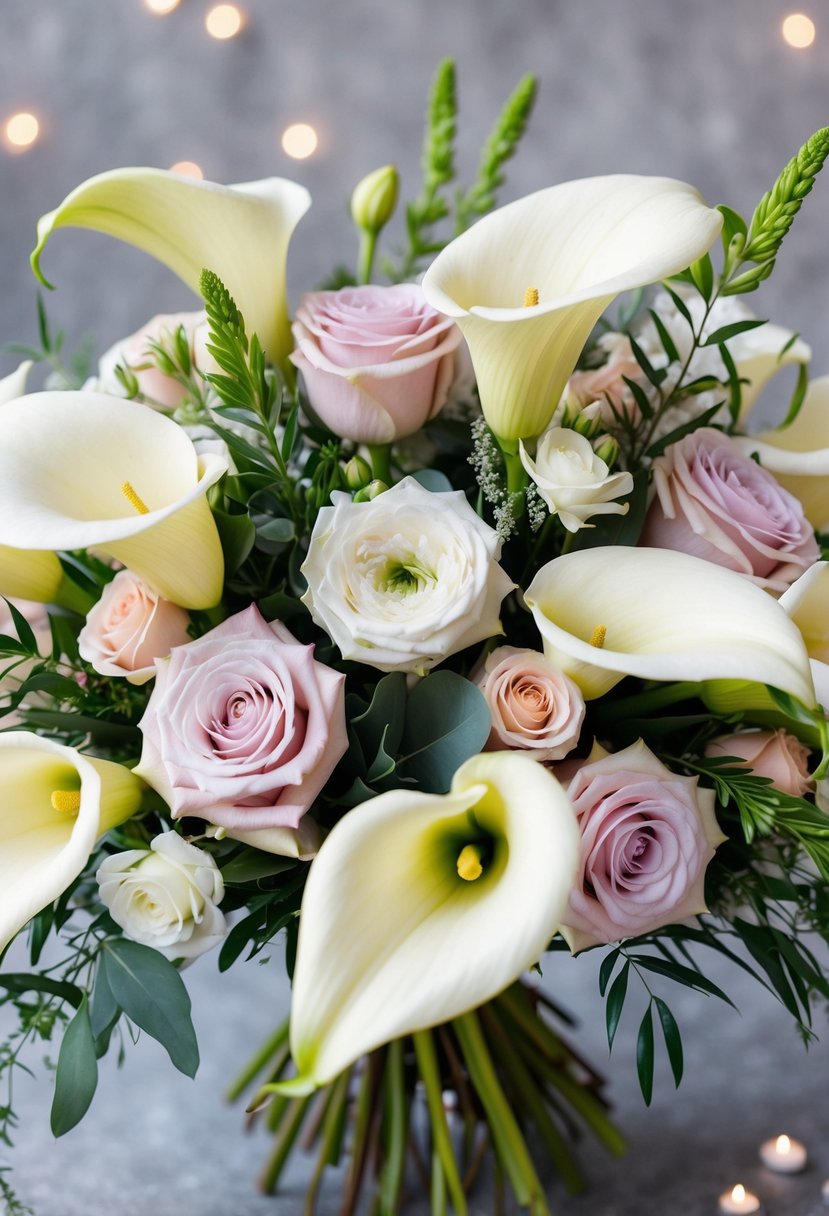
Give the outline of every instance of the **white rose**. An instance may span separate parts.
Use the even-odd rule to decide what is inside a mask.
[[[171,958],[194,959],[217,944],[226,934],[226,920],[217,906],[225,895],[221,872],[210,855],[184,840],[173,830],[154,837],[149,848],[128,850],[108,857],[97,871],[100,896],[113,918],[131,939],[165,952]]]
[[[501,544],[496,532],[477,516],[461,492],[431,494],[410,477],[370,502],[353,503],[347,493],[332,494],[333,506],[320,510],[302,571],[309,585],[303,599],[315,620],[330,636],[345,657],[385,671],[424,673],[452,653],[502,632],[499,616],[500,603],[514,585],[497,563]]]
[[[557,514],[564,527],[573,533],[585,526],[588,518],[596,514],[626,514],[629,505],[612,501],[629,493],[633,487],[632,475],[628,472],[610,474],[607,464],[594,451],[589,441],[572,429],[553,427],[539,438],[535,460],[530,457],[522,442],[519,447],[523,465],[551,512]]]

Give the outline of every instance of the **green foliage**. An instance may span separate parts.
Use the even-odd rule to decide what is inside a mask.
[[[496,206],[497,192],[506,180],[502,165],[513,156],[527,128],[537,93],[538,81],[531,73],[523,77],[503,108],[483,148],[475,182],[464,192],[458,191],[455,207],[456,220],[455,235],[465,230],[474,220],[490,211]]]
[[[199,1053],[190,1011],[190,998],[176,968],[158,951],[138,943],[113,937],[102,944],[100,960],[112,998],[129,1019],[163,1046],[175,1067],[188,1076],[194,1077],[199,1063]]]
[[[66,363],[64,356],[65,333],[62,329],[53,333],[48,318],[42,295],[38,291],[36,299],[39,346],[16,342],[4,344],[3,350],[38,364],[46,364],[51,370],[51,386],[60,389],[80,389],[90,373],[92,344],[86,339]]]
[[[81,1004],[65,1031],[59,1053],[50,1122],[52,1132],[55,1137],[60,1137],[77,1125],[85,1114],[94,1096],[98,1078],[97,1061],[87,999],[85,993]]]

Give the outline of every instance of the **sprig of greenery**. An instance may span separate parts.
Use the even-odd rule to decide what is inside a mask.
[[[80,389],[89,375],[92,349],[92,342],[86,339],[67,363],[64,358],[65,332],[61,329],[53,334],[41,293],[39,291],[36,298],[39,346],[15,342],[5,344],[2,349],[36,363],[46,363],[51,367],[54,386],[63,389]]]
[[[817,176],[829,155],[829,126],[816,131],[786,166],[770,190],[761,199],[748,226],[736,212],[723,207],[724,220],[725,262],[721,279],[720,293],[724,295],[741,294],[755,290],[772,272],[779,249],[806,197],[810,192]],[[747,263],[754,263],[750,269],[740,272]]]
[[[495,208],[497,191],[505,183],[504,163],[513,156],[527,128],[537,94],[538,86],[537,78],[530,73],[523,77],[505,105],[484,145],[475,182],[464,192],[458,191],[455,206],[455,235],[460,234],[477,218]]]

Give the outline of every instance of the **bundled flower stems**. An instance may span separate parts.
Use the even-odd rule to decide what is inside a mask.
[[[406,209],[406,247],[378,253],[401,187],[392,165],[367,176],[352,196],[357,270],[301,297],[290,322],[284,258],[310,200],[302,186],[275,178],[231,188],[152,169],[119,169],[84,182],[40,222],[32,266],[43,282],[51,243],[84,226],[130,242],[165,262],[203,297],[202,312],[157,317],[109,351],[89,378],[54,371],[41,391],[27,392],[28,363],[61,360],[41,302],[41,344],[0,389],[0,590],[5,596],[0,747],[0,943],[0,1000],[18,1015],[0,1059],[0,1138],[12,1142],[14,1076],[45,1038],[58,1058],[50,1125],[57,1136],[77,1125],[94,1097],[99,1058],[127,1047],[136,1028],[161,1042],[175,1068],[192,1076],[200,1061],[183,974],[192,959],[212,951],[218,988],[276,939],[285,939],[292,1009],[231,1088],[274,1141],[260,1181],[273,1191],[292,1151],[309,1150],[308,1212],[337,1164],[346,1215],[370,1194],[377,1213],[394,1214],[415,1191],[461,1216],[481,1170],[537,1216],[559,1188],[584,1184],[573,1142],[583,1131],[614,1153],[625,1146],[554,991],[571,953],[602,953],[596,1011],[612,1043],[622,1016],[639,1019],[636,1066],[646,1102],[663,1052],[678,1085],[684,1056],[670,997],[677,985],[727,999],[705,970],[713,951],[751,969],[809,1036],[813,1001],[829,998],[829,980],[808,942],[828,938],[829,600],[829,374],[809,381],[810,348],[798,336],[756,316],[743,301],[767,276],[829,150],[829,129],[810,138],[747,219],[676,180],[622,175],[550,185],[497,209],[495,193],[526,124],[536,85],[526,77],[501,112],[471,187],[454,183],[454,67],[440,67],[429,104],[422,188]],[[752,410],[768,379],[793,366],[792,406],[771,430],[752,426]],[[25,1211],[4,1167],[0,1185],[9,1212]]]

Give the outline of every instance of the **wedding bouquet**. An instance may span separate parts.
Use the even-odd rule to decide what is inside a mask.
[[[84,182],[39,223],[34,271],[58,228],[89,227],[133,243],[163,261],[204,297],[204,312],[156,319],[108,352],[90,381],[67,371],[41,305],[41,346],[0,387],[0,590],[8,600],[1,652],[4,728],[0,736],[0,946],[25,933],[0,973],[0,1001],[17,1015],[1,1054],[0,1138],[9,1146],[16,1123],[11,1085],[30,1045],[59,1038],[51,1122],[57,1136],[81,1120],[95,1093],[98,1059],[142,1029],[190,1076],[199,1060],[182,969],[214,950],[220,976],[284,935],[293,1009],[233,1087],[275,1139],[262,1184],[271,1191],[299,1137],[317,1153],[307,1207],[311,1211],[326,1167],[345,1161],[343,1212],[373,1188],[378,1213],[396,1213],[413,1185],[430,1194],[433,1212],[465,1213],[467,1193],[486,1158],[522,1204],[541,1215],[548,1162],[571,1189],[581,1182],[569,1140],[585,1126],[613,1152],[623,1151],[597,1076],[579,1056],[563,1013],[527,973],[543,963],[551,990],[568,951],[603,950],[597,1006],[611,1045],[624,1008],[638,1005],[636,1069],[649,1102],[659,1039],[678,1085],[684,1062],[670,985],[728,999],[705,973],[706,950],[728,957],[777,995],[808,1039],[813,998],[829,998],[829,979],[806,941],[829,938],[829,566],[822,556],[829,511],[829,376],[808,383],[809,348],[798,336],[755,316],[740,300],[771,274],[780,246],[829,151],[829,128],[810,138],[747,220],[676,180],[617,175],[555,185],[495,210],[496,192],[532,109],[535,81],[523,79],[496,123],[471,188],[455,188],[456,82],[451,62],[439,68],[429,105],[421,191],[405,210],[406,247],[380,260],[377,241],[397,206],[398,173],[386,166],[359,183],[350,204],[360,238],[357,266],[301,297],[291,326],[284,292],[287,245],[310,200],[302,186],[276,178],[229,188],[150,169],[119,169]],[[751,425],[764,384],[786,364],[798,371],[791,407],[776,430]],[[52,365],[44,391],[24,392],[31,361]],[[8,1211],[26,1210],[0,1172]]]

